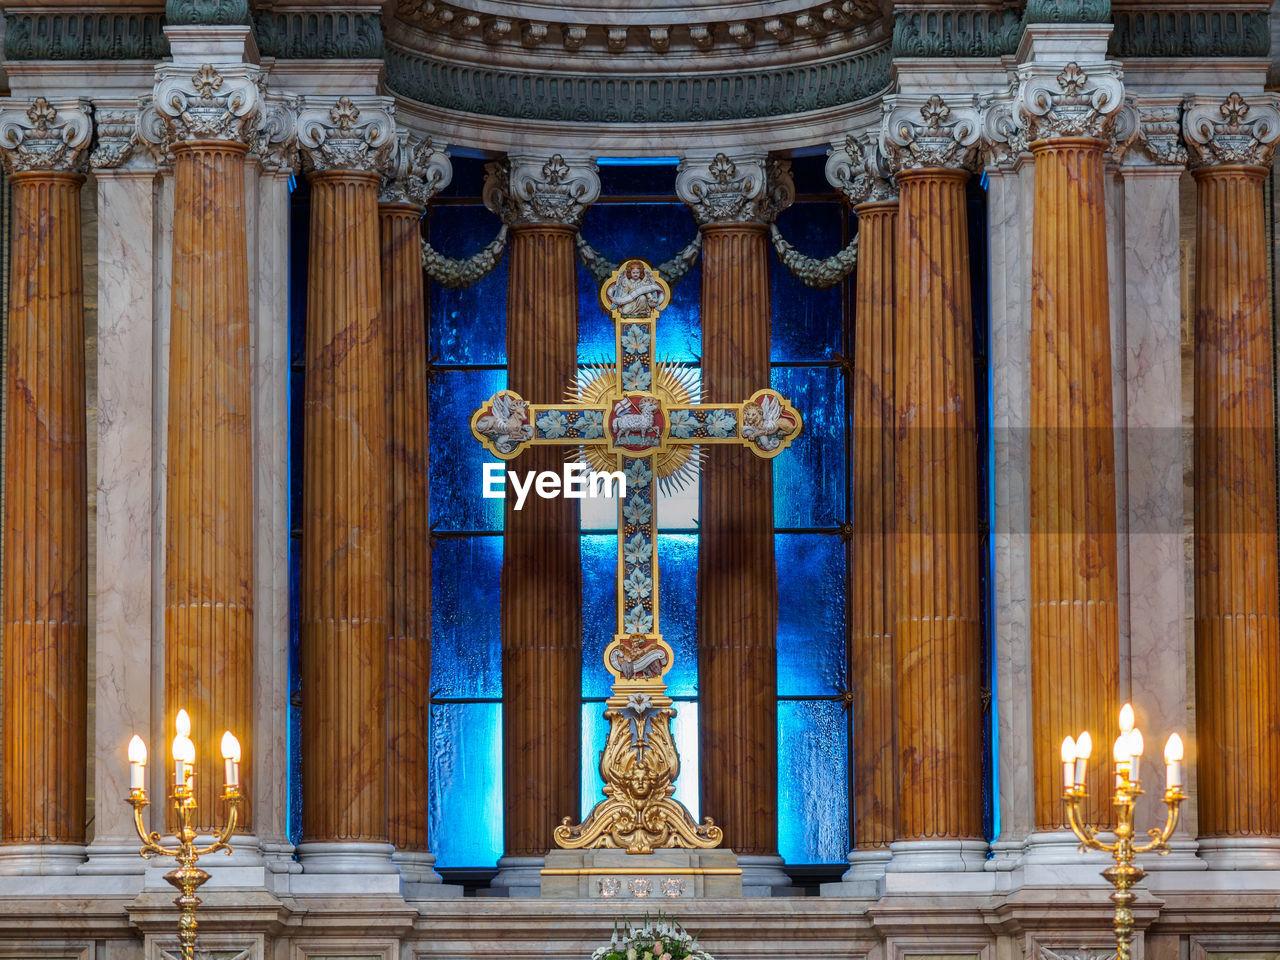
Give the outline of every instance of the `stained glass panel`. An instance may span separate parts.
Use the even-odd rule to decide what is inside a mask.
[[[432,551],[432,694],[443,698],[502,697],[499,607],[499,590],[503,545],[501,536],[437,539]]]
[[[803,431],[785,452],[774,460],[774,522],[777,527],[836,527],[845,521],[847,479],[845,394],[842,370],[837,367],[775,367],[772,371],[772,386],[788,398],[801,413],[804,423]]]
[[[505,333],[507,262],[505,256],[488,276],[471,286],[452,290],[435,283],[428,284],[430,297],[429,352],[434,362],[450,364],[501,364],[506,362]],[[429,220],[429,238],[434,249],[447,256],[458,258],[467,257],[477,252],[494,239],[501,225],[497,217],[480,205],[436,205]]]
[[[502,853],[503,837],[501,703],[447,703],[433,705],[431,711],[431,772],[428,809],[430,842],[440,867],[491,867]]]
[[[773,362],[827,360],[841,350],[843,314],[842,286],[821,290],[806,288],[775,257],[771,257],[772,357]],[[842,212],[837,202],[799,202],[779,216],[778,226],[784,237],[803,254],[819,259],[834,255],[844,245],[842,237]]]
[[[779,615],[777,639],[777,687],[779,696],[819,696],[832,694],[846,685],[845,653],[845,544],[837,534],[775,534],[775,548],[779,585]]]
[[[781,701],[778,705],[778,839],[780,855],[790,864],[837,863],[845,861],[849,848],[848,813],[848,719],[839,701]]]
[[[469,427],[471,414],[488,398],[507,384],[505,370],[443,370],[436,373],[429,386],[431,453],[429,465],[430,514],[433,527],[446,531],[469,530],[501,530],[503,526],[503,500],[482,497],[483,463],[498,462],[473,439]]]

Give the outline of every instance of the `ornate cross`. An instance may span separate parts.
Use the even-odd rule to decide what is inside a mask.
[[[499,391],[472,415],[471,431],[494,456],[507,461],[533,445],[577,446],[583,461],[596,471],[622,473],[626,489],[618,507],[617,628],[603,658],[614,680],[605,715],[611,727],[600,761],[605,796],[582,824],[573,825],[567,816],[554,833],[556,844],[566,848],[617,847],[638,854],[665,847],[715,848],[723,833],[708,817],[699,825],[672,795],[680,761],[668,726],[674,714],[663,677],[672,668],[673,652],[659,632],[659,578],[656,505],[659,484],[679,486],[692,477],[702,444],[738,444],[767,459],[777,456],[802,430],[802,417],[786,399],[772,389],[760,389],[742,403],[703,405],[692,369],[654,361],[656,321],[670,301],[670,287],[646,261],[630,258],[608,277],[600,289],[600,303],[615,323],[616,361],[581,370],[564,403],[532,404],[511,391]]]

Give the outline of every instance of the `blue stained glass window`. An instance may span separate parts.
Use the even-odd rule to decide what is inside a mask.
[[[502,697],[499,608],[499,590],[503,545],[501,536],[437,539],[432,550],[432,696],[447,698]]]
[[[430,514],[433,527],[446,531],[486,530],[499,532],[503,527],[503,500],[482,498],[483,463],[498,461],[475,440],[469,429],[470,416],[483,402],[506,385],[506,373],[502,370],[436,370],[429,387],[431,451],[429,466]]]
[[[789,399],[804,418],[803,431],[785,452],[774,460],[774,523],[781,528],[838,526],[845,521],[847,506],[847,428],[844,376],[841,367],[773,367],[771,385]]]
[[[617,552],[617,534],[594,534],[581,536],[581,559],[583,575],[583,646],[582,689],[584,698],[606,698],[610,693],[612,678],[604,666],[603,658],[604,650],[612,640],[616,627],[616,604],[615,595]],[[584,718],[584,759],[587,754]]]
[[[840,701],[781,701],[778,705],[778,837],[780,854],[789,863],[838,863],[844,861],[849,849],[848,796],[849,721]]]
[[[771,258],[772,358],[775,362],[828,360],[842,350],[843,303],[844,291],[841,285],[825,290],[806,289],[776,258]],[[785,238],[802,253],[820,259],[831,256],[844,246],[844,214],[838,202],[797,202],[779,217],[778,226]]]
[[[839,535],[819,533],[776,533],[775,550],[779,584],[779,615],[777,639],[777,687],[779,697],[831,696],[846,685],[845,593],[846,545]]]
[[[487,866],[494,863],[503,846],[502,707],[501,703],[435,703],[431,710],[431,779],[428,810],[430,843],[439,864],[450,866]]]
[[[429,353],[438,364],[505,364],[505,332],[507,261],[504,256],[493,272],[474,285],[457,289],[447,289],[436,283],[429,284],[431,325]],[[480,205],[436,205],[429,219],[429,237],[433,247],[442,254],[457,258],[470,256],[493,240],[500,227],[499,219]]]

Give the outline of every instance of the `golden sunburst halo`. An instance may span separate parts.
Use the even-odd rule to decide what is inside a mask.
[[[700,371],[695,367],[679,363],[660,361],[654,364],[653,380],[648,391],[658,397],[665,408],[701,403]],[[654,469],[662,492],[669,493],[681,489],[695,478],[701,457],[700,446],[668,445],[653,455]],[[608,397],[621,396],[617,369],[612,363],[601,362],[584,365],[580,368],[576,380],[568,387],[566,399],[571,402],[586,405],[602,405]],[[617,469],[616,458],[601,446],[579,447],[577,458],[592,470],[604,472]]]

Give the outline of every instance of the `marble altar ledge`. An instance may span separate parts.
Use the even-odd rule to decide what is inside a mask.
[[[574,899],[629,899],[662,901],[710,898],[737,898],[743,896],[742,872],[733,851],[724,849],[704,850],[664,849],[649,854],[634,855],[616,849],[554,850],[548,853],[541,874],[541,898]]]

